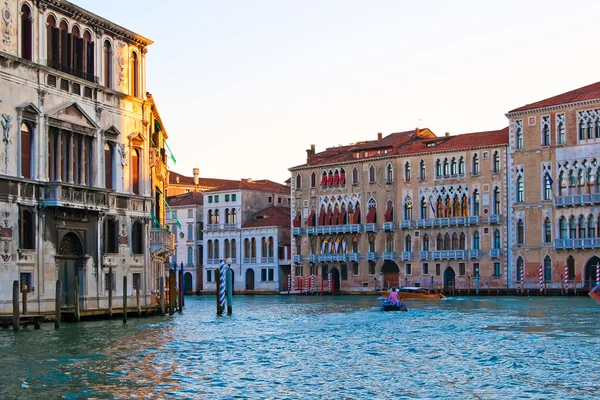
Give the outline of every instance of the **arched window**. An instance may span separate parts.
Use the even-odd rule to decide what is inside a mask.
[[[596,233],[595,226],[596,226],[593,215],[589,215],[588,218],[588,237],[591,238],[596,238]]]
[[[134,221],[132,228],[132,250],[133,254],[143,254],[143,247],[144,249],[143,240],[143,227],[140,221]]]
[[[561,216],[559,220],[559,235],[560,239],[568,239],[568,230],[567,221],[565,217],[563,216]]]
[[[212,210],[210,208],[208,211],[208,224],[213,225],[214,225],[214,215]]]
[[[406,181],[410,181],[411,177],[411,167],[409,162],[407,161],[405,164],[404,171],[405,175],[405,179]]]
[[[359,175],[358,168],[354,167],[352,171],[352,183],[353,185],[357,185],[359,182]]]
[[[302,187],[302,182],[301,175],[299,174],[297,174],[295,179],[296,189],[301,189]]]
[[[134,148],[132,152],[131,159],[132,167],[131,165],[132,183],[132,189],[134,194],[139,195],[140,193],[140,175],[139,177],[140,169],[140,160],[139,153],[138,149]]]
[[[436,248],[439,252],[439,250],[444,250],[444,246],[443,237],[441,233],[438,233],[437,237],[436,238]]]
[[[236,209],[231,209],[230,214],[230,224],[237,224],[237,214]]]
[[[194,240],[193,233],[193,224],[188,224],[187,227],[187,239],[188,241],[192,241]]]
[[[220,212],[218,209],[214,211],[214,224],[220,224]]]
[[[424,197],[423,197],[420,202],[420,218],[423,219],[427,219],[428,217],[428,203],[426,198]]]
[[[139,66],[138,56],[136,52],[132,52],[131,55],[129,76],[130,80],[130,95],[135,97],[139,97]]]
[[[33,56],[33,20],[29,6],[27,4],[23,4],[21,8],[21,28],[20,41],[21,47],[21,57],[29,61],[33,61],[32,54]]]
[[[558,144],[566,144],[566,133],[564,119],[564,114],[560,114],[556,116],[557,120],[557,125],[556,129],[557,139]]]
[[[578,186],[577,190],[577,194],[582,194],[583,188],[585,186],[585,182],[583,170],[581,169],[579,169],[577,175],[577,186]]]
[[[105,180],[105,188],[110,189],[114,189],[113,184],[114,186],[113,161],[113,156],[112,145],[106,142],[104,146],[104,158]]]
[[[411,252],[412,250],[412,240],[410,235],[407,235],[405,238],[405,251],[407,252]]]
[[[571,216],[569,222],[569,238],[572,239],[576,239],[577,235],[577,223],[575,217]]]
[[[477,189],[476,188],[473,192],[472,199],[473,197],[473,206],[472,208],[473,214],[471,215],[476,216],[480,214],[480,198],[479,193]]]
[[[465,172],[465,163],[464,158],[462,155],[459,159],[458,168],[458,174],[462,176],[464,176]]]
[[[564,171],[561,171],[559,174],[559,180],[558,184],[559,190],[559,196],[561,196],[565,195],[566,191],[566,183],[564,175]]]
[[[344,168],[340,169],[340,173],[339,182],[340,185],[345,185],[346,183],[346,173]]]
[[[192,247],[188,247],[187,250],[187,265],[189,266],[193,266],[193,251]]]
[[[442,169],[441,162],[438,158],[436,161],[436,177],[441,177],[442,175]]]
[[[30,179],[31,175],[32,151],[32,133],[30,127],[27,123],[21,123],[21,155],[20,153],[21,160],[21,175],[25,178]]]
[[[546,243],[550,243],[552,240],[552,226],[551,221],[549,217],[546,217],[544,221],[544,235],[543,235],[545,244]]]
[[[578,222],[579,232],[579,233],[578,237],[581,239],[585,239],[586,237],[587,226],[587,222],[584,216],[580,214]]]
[[[522,257],[520,255],[517,259],[516,266],[516,278],[517,282],[520,282],[522,279],[524,271],[524,261]]]
[[[316,186],[316,172],[313,171],[311,174],[311,188],[315,188]]]
[[[549,116],[545,116],[543,117],[542,118],[542,146],[549,146],[550,144],[550,118]]]
[[[266,236],[261,239],[261,252],[262,258],[266,258],[268,253],[268,244]]]
[[[444,237],[444,250],[450,250],[451,248],[451,243],[450,234],[448,233],[446,233]]]
[[[463,216],[468,216],[469,214],[468,202],[466,194],[463,194],[461,201],[462,215]]]
[[[457,162],[455,157],[452,157],[451,162],[451,168],[450,166],[451,171],[451,175],[457,175]]]
[[[231,249],[230,247],[230,243],[229,239],[225,239],[224,242],[224,257],[222,258],[226,259],[232,256],[230,251]]]
[[[422,245],[422,251],[429,251],[430,249],[430,241],[428,233],[423,236]]]
[[[525,238],[524,239],[525,232],[524,223],[522,219],[518,219],[517,224],[517,244],[524,244]]]
[[[404,220],[412,220],[413,218],[412,202],[410,199],[406,199],[404,205]]]
[[[552,264],[550,256],[546,255],[544,259],[544,263],[543,267],[544,271],[544,280],[548,282],[553,280],[552,279]]]
[[[516,138],[515,143],[516,141],[516,149],[523,149],[523,138],[522,121],[516,121],[516,126],[515,130],[516,130],[515,134]]]
[[[466,240],[464,232],[461,232],[459,236],[459,249],[461,250],[465,250],[466,248]]]
[[[20,249],[36,249],[35,243],[36,233],[35,228],[34,215],[31,211],[27,209],[23,209],[20,214],[20,233],[19,237],[20,241],[19,245]]]
[[[426,175],[425,162],[424,160],[421,160],[419,164],[419,179],[422,181],[426,179]]]
[[[111,44],[109,40],[105,40],[103,46],[103,82],[106,87],[112,88],[113,84],[112,80],[113,72],[113,53]]]
[[[443,162],[443,174],[444,176],[448,176],[450,172],[449,163],[448,159],[446,157]]]
[[[516,189],[516,202],[523,202],[524,200],[524,184],[522,175],[517,176]]]
[[[498,151],[494,151],[493,156],[493,163],[492,172],[495,173],[499,173],[500,171],[500,156]]]
[[[472,175],[478,176],[479,174],[480,176],[480,167],[479,158],[477,153],[474,153],[472,159]]]
[[[500,201],[500,192],[498,187],[496,186],[493,191],[493,214],[497,215],[500,214],[500,210],[501,206]]]
[[[392,183],[393,181],[393,169],[391,163],[388,163],[386,167],[386,183]]]
[[[480,249],[480,236],[478,231],[474,231],[473,236],[473,241],[472,245],[473,249],[478,250]]]
[[[256,257],[256,238],[252,238],[251,241],[251,258],[255,259]],[[256,261],[252,261],[250,262],[254,262]]]
[[[231,258],[235,260],[237,256],[236,240],[234,239],[232,239],[231,242]]]
[[[46,22],[47,36],[47,52],[46,56],[48,61],[48,66],[49,66],[55,69],[59,69],[58,64],[60,58],[59,47],[60,34],[59,30],[56,25],[57,24],[56,20],[53,15],[48,15]]]
[[[212,240],[208,240],[207,245],[207,259],[209,260],[213,260],[214,258],[214,251],[213,244]]]
[[[230,223],[230,211],[227,207],[225,210],[225,223],[228,224]]]
[[[218,260],[220,259],[220,255],[219,240],[214,240],[214,257],[217,261]]]
[[[501,247],[501,238],[499,229],[497,229],[494,231],[493,244],[493,248],[496,249],[500,249]]]
[[[374,183],[376,179],[376,173],[375,168],[372,164],[369,168],[369,182]]]
[[[457,250],[458,248],[459,243],[458,240],[458,236],[456,232],[454,232],[452,236],[452,250]]]
[[[458,196],[454,196],[452,209],[452,213],[453,217],[460,217],[462,212],[460,203],[459,198]]]
[[[243,257],[249,259],[250,257],[250,242],[248,238],[244,239],[244,248]],[[249,262],[249,260],[245,260],[244,262]]]

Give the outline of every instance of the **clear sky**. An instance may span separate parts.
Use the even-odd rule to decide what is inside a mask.
[[[377,138],[377,132],[390,133],[428,126],[437,136],[503,128],[508,124],[504,114],[511,109],[598,81],[600,60],[598,16],[600,12],[600,1],[510,0],[499,1],[303,0],[243,0],[215,1],[193,0],[71,0],[76,4],[155,41],[148,51],[148,88],[158,104],[177,163],[169,169],[190,176],[194,167],[200,168],[201,177],[270,179],[281,183],[290,176],[288,168],[306,162],[306,150],[314,143],[318,152],[332,146]]]

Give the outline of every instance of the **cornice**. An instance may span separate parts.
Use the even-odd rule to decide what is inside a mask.
[[[150,45],[154,42],[142,36],[88,11],[65,0],[40,0],[40,2],[48,7],[78,20],[88,23],[93,26],[98,27],[124,39],[142,46],[146,46]]]
[[[535,108],[532,109],[514,112],[509,112],[504,115],[508,118],[516,118],[530,115],[534,115],[542,113],[549,113],[562,110],[567,108],[580,107],[592,106],[596,105],[600,105],[600,99],[591,99],[593,100],[588,100],[570,103],[565,103],[557,105],[545,107]]]

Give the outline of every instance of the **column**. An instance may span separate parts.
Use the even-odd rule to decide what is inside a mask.
[[[16,176],[22,178],[22,172],[21,165],[22,159],[21,161],[22,156],[21,149],[21,140],[22,118],[22,111],[19,111],[17,117],[16,131],[17,139],[17,153],[16,151],[17,167]]]
[[[55,171],[55,182],[62,182],[62,167],[63,169],[62,160],[62,151],[63,133],[62,129],[57,129],[56,138],[57,150],[56,148]]]
[[[38,124],[32,124],[31,141],[31,174],[30,179],[36,180],[38,176],[37,169],[38,161],[37,163],[38,151],[38,147],[37,143],[39,139],[38,136]]]
[[[87,156],[88,152],[87,137],[83,136],[81,143],[81,149],[79,155],[79,161],[81,170],[79,182],[80,185],[86,185],[89,165],[88,158]]]
[[[67,151],[68,153],[68,157],[66,165],[67,165],[67,178],[69,183],[74,184],[74,170],[75,164],[74,155],[74,145],[75,133],[71,132],[69,136]]]

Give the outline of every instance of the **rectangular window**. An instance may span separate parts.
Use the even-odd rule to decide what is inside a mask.
[[[32,277],[32,273],[27,272],[24,272],[20,273],[20,288],[23,292],[23,290],[32,291],[33,286]]]
[[[212,270],[208,269],[206,271],[206,282],[212,282]]]
[[[428,275],[429,273],[429,268],[428,263],[423,263],[422,266],[422,275]]]
[[[229,202],[230,198],[230,195],[226,194],[225,197],[225,202]]]
[[[219,195],[216,195],[214,196],[215,202],[216,203],[220,202],[219,201]]]
[[[188,218],[193,218],[193,209],[188,209]]]
[[[141,285],[141,274],[139,273],[133,273],[132,280],[133,290],[135,291],[138,289],[142,290]]]
[[[479,271],[479,263],[473,263],[472,268],[472,276],[475,277],[476,277]]]
[[[354,276],[358,276],[359,274],[359,264],[356,262],[354,262],[353,265],[353,274]]]
[[[268,198],[268,203],[271,204],[273,203],[273,199],[270,195]]]
[[[263,282],[267,281],[267,269],[261,269],[261,282]]]
[[[375,263],[371,262],[369,262],[369,275],[375,275]]]
[[[277,201],[278,199],[278,204],[282,204],[282,199],[283,198],[279,197],[278,197]]]
[[[109,273],[105,273],[105,277],[104,281],[105,285],[104,284],[105,291],[109,291],[110,290],[109,285],[110,281],[109,277]],[[112,279],[112,291],[115,292],[116,292],[116,275],[113,270]]]
[[[495,277],[499,277],[501,276],[500,263],[501,262],[494,262],[493,267],[493,276]]]
[[[208,196],[208,203],[213,203],[213,196]]]
[[[341,280],[347,280],[347,264],[341,264]]]
[[[436,264],[436,276],[440,276],[441,274],[441,264],[437,263],[439,264]]]
[[[410,263],[406,263],[408,264],[405,264],[405,275],[412,275],[412,265]]]
[[[465,263],[459,263],[459,274],[460,276],[464,276],[466,272],[466,267]]]
[[[231,201],[235,202],[236,200],[236,194],[232,194],[231,197]]]
[[[328,266],[327,264],[323,264],[321,270],[321,275],[323,279],[327,279],[328,277],[329,269],[328,271]]]

